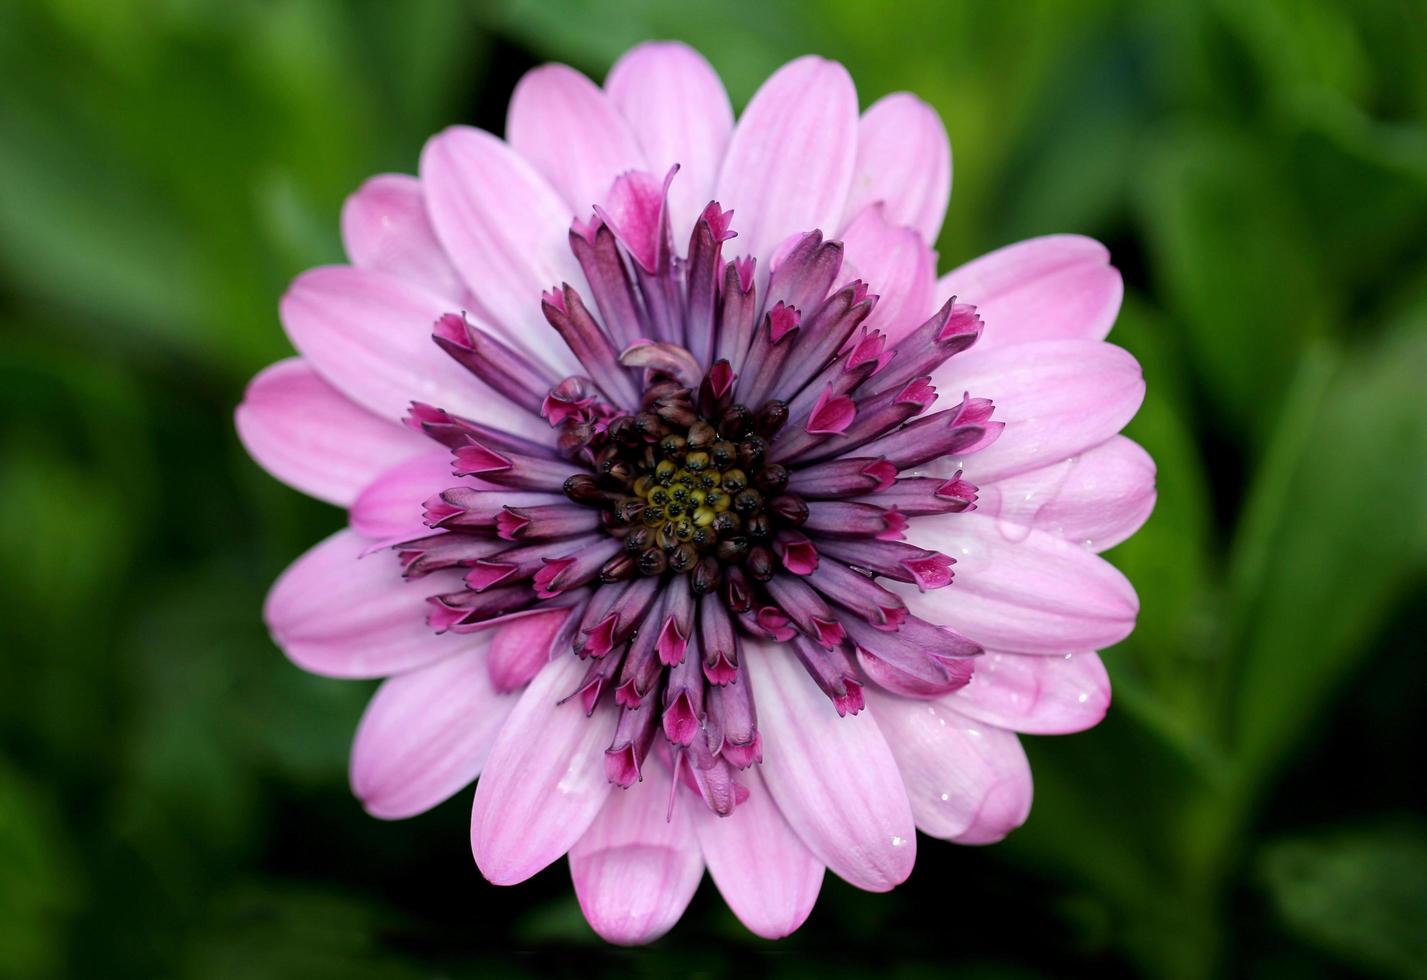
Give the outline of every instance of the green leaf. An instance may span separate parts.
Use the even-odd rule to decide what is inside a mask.
[[[1199,752],[1213,658],[1206,640],[1211,629],[1207,610],[1215,583],[1211,573],[1212,521],[1208,484],[1213,472],[1202,456],[1188,423],[1193,416],[1179,367],[1183,362],[1182,339],[1172,323],[1131,293],[1109,340],[1122,345],[1139,359],[1146,379],[1146,400],[1125,433],[1149,451],[1157,467],[1157,499],[1154,512],[1141,530],[1105,555],[1130,578],[1139,596],[1141,609],[1134,633],[1104,657],[1115,684],[1116,704],[1134,712],[1141,721],[1167,735],[1187,753]]]
[[[1160,140],[1149,156],[1139,193],[1140,218],[1149,242],[1157,286],[1167,295],[1170,312],[1188,328],[1188,351],[1197,375],[1211,397],[1210,418],[1236,434],[1263,435],[1272,421],[1268,408],[1277,402],[1304,339],[1323,334],[1330,315],[1331,282],[1325,281],[1313,244],[1316,237],[1289,188],[1287,168],[1261,142],[1221,125],[1190,127]]]
[[[0,976],[40,978],[63,975],[66,920],[78,904],[79,889],[64,825],[48,795],[0,758]]]
[[[205,921],[191,944],[186,975],[214,980],[284,980],[288,978],[337,977],[364,980],[414,980],[435,975],[431,967],[401,958],[382,941],[394,925],[392,912],[377,901],[301,883],[259,880],[235,886],[214,900]]]
[[[452,117],[472,46],[479,52],[480,36],[468,30],[468,14],[455,2],[427,3],[401,16],[382,5],[281,4],[233,5],[207,0],[181,4],[129,4],[127,11],[93,19],[71,5],[20,4],[0,33],[0,227],[0,254],[22,298],[69,313],[55,325],[88,343],[97,338],[151,362],[156,351],[177,353],[211,368],[242,374],[289,351],[277,321],[276,303],[288,279],[306,266],[341,260],[337,217],[342,200],[367,177],[383,170],[413,171],[424,139]]]
[[[1287,107],[1296,130],[1288,147],[1295,161],[1294,180],[1310,213],[1332,215],[1332,233],[1320,238],[1325,267],[1372,303],[1379,302],[1394,286],[1395,273],[1414,252],[1420,255],[1427,232],[1427,130],[1420,125],[1376,120],[1332,91],[1318,89],[1293,92]]]
[[[27,749],[79,762],[93,743],[112,748],[106,711],[112,691],[109,680],[116,666],[104,642],[96,642],[96,624],[111,624],[123,608],[122,588],[132,575],[145,521],[157,497],[154,458],[146,435],[143,391],[117,365],[44,343],[48,329],[36,321],[0,321],[0,443],[5,449],[0,471],[0,627],[0,648],[6,651],[7,683],[0,690],[0,716],[27,733]]]
[[[1200,976],[1215,956],[1214,921],[1184,891],[1178,875],[1180,818],[1195,800],[1211,796],[1213,789],[1177,745],[1159,737],[1135,714],[1113,708],[1103,723],[1090,731],[1063,738],[1023,738],[1035,778],[1035,802],[1028,822],[1000,845],[1001,852],[1041,873],[1056,872],[1087,891],[1093,907],[1103,908],[1112,943],[1129,953],[1153,975]]]
[[[1234,595],[1230,638],[1242,667],[1233,697],[1232,720],[1241,783],[1250,794],[1274,760],[1291,746],[1354,664],[1370,650],[1378,627],[1427,564],[1427,415],[1422,409],[1422,384],[1427,375],[1427,302],[1423,302],[1405,316],[1375,348],[1350,358],[1338,372],[1319,366],[1322,358],[1309,356],[1300,375],[1299,396],[1288,401],[1271,449],[1256,476],[1231,566]]]
[[[1422,107],[1427,91],[1427,38],[1420,29],[1420,9],[1390,0],[1370,0],[1346,5],[1332,0],[1262,0],[1249,4],[1218,0],[1211,8],[1228,33],[1241,45],[1262,79],[1262,93],[1275,102],[1297,91],[1316,90],[1390,113]]]
[[[1266,846],[1259,859],[1260,878],[1285,925],[1306,943],[1332,954],[1353,966],[1392,977],[1427,978],[1427,930],[1423,929],[1422,915],[1427,908],[1427,829],[1418,822],[1406,825],[1355,828],[1309,837],[1277,841]]]

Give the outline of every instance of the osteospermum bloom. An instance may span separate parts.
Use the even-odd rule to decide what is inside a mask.
[[[1096,553],[1134,533],[1154,504],[1153,463],[1120,434],[1144,394],[1137,362],[1104,340],[1119,308],[1122,281],[1097,242],[1066,235],[1014,244],[936,278],[933,251],[952,183],[949,142],[934,111],[908,94],[889,95],[863,113],[843,67],[811,56],[785,65],[759,90],[736,125],[719,77],[687,46],[649,43],[624,56],[602,89],[566,66],[536,68],[515,89],[505,138],[454,126],[425,145],[418,177],[376,176],[349,198],[341,224],[350,264],[304,272],[282,300],[282,320],[299,356],[261,372],[236,415],[248,451],[279,480],[348,509],[351,524],[304,555],[272,587],[265,614],[278,645],[303,669],[340,678],[385,678],[360,723],[352,751],[351,786],[372,815],[393,819],[423,812],[477,779],[470,839],[478,868],[495,884],[519,883],[567,854],[577,895],[591,926],[612,942],[647,942],[673,926],[707,869],[734,913],[759,936],[785,936],[810,914],[826,868],[863,890],[889,890],[912,871],[918,832],[967,845],[997,841],[1027,818],[1032,779],[1016,733],[1065,734],[1097,723],[1110,697],[1098,650],[1127,636],[1138,612],[1132,586]]]

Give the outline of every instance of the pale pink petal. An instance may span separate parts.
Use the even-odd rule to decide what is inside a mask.
[[[895,225],[913,227],[927,244],[933,244],[939,234],[949,201],[952,179],[952,154],[945,128],[935,109],[909,93],[895,93],[878,100],[862,116],[859,126],[857,162],[843,220],[849,223],[868,203],[885,202],[888,219]]]
[[[359,535],[376,540],[412,538],[433,532],[423,523],[423,503],[432,496],[452,487],[477,485],[475,478],[453,476],[451,451],[441,449],[423,436],[427,451],[385,471],[363,488],[352,505],[349,514],[350,525]]]
[[[1139,445],[1121,435],[1069,459],[994,482],[978,485],[977,512],[1009,522],[1048,531],[1100,553],[1123,541],[1140,528],[1153,510],[1156,498],[1154,461]]]
[[[987,648],[1037,654],[1074,652],[1107,647],[1122,640],[1134,627],[1139,602],[1129,581],[1113,566],[1085,548],[1048,533],[1006,523],[979,513],[965,513],[917,523],[908,537],[914,544],[955,558],[953,587],[922,593],[914,586],[885,583],[902,595],[915,615],[956,629]]]
[[[370,178],[345,201],[341,217],[342,238],[349,259],[353,265],[407,279],[438,295],[452,299],[453,305],[465,305],[466,289],[436,238],[428,218],[419,180],[407,175],[385,174]]]
[[[544,319],[540,306],[541,292],[565,282],[583,288],[584,279],[570,249],[568,236],[574,213],[529,162],[492,134],[466,127],[452,127],[429,139],[421,155],[420,172],[431,221],[437,236],[499,338],[540,363],[548,364],[561,376],[577,373],[578,362]]]
[[[732,110],[721,80],[702,55],[681,42],[665,41],[640,44],[621,57],[608,74],[604,90],[636,135],[652,173],[662,176],[676,163],[681,167],[669,190],[671,225],[681,252],[696,218],[713,197],[715,183],[733,125]]]
[[[866,693],[885,731],[906,786],[918,829],[930,836],[966,844],[995,843],[1024,822],[1029,813],[1032,796],[1031,772],[1022,747],[1013,733],[966,718],[948,706],[948,702],[909,700],[871,690]]]
[[[963,458],[948,458],[929,465],[927,472],[948,473],[963,469],[966,479],[977,486],[1074,457],[1114,436],[1132,418],[1143,400],[1145,384],[1138,362],[1123,349],[1093,340],[1054,340],[983,350],[978,346],[949,360],[933,374],[932,384],[952,398],[965,392],[994,401],[993,419],[1005,422],[1005,429],[992,445]]]
[[[428,439],[396,423],[377,417],[344,397],[300,359],[294,358],[272,364],[252,379],[235,414],[235,424],[241,442],[256,462],[278,479],[309,495],[342,506],[350,504],[360,489],[381,472],[431,445]]]
[[[612,737],[615,720],[614,704],[606,697],[587,719],[578,698],[559,704],[578,687],[588,665],[570,654],[551,661],[531,682],[498,737],[476,789],[471,826],[472,851],[481,873],[494,884],[508,885],[523,881],[563,856],[588,828],[604,804],[610,789],[603,765],[603,752]]]
[[[865,322],[867,329],[878,329],[887,335],[887,344],[895,343],[925,320],[925,312],[931,300],[935,275],[935,255],[915,230],[888,223],[881,204],[867,206],[844,231],[845,257],[841,279],[846,282],[859,277],[879,299]]]
[[[938,281],[933,306],[954,295],[958,301],[976,305],[985,327],[977,349],[989,349],[1036,340],[1071,338],[1101,340],[1109,333],[1120,306],[1124,289],[1119,271],[1109,264],[1109,251],[1093,239],[1072,235],[1054,235],[1019,242],[991,252],[949,272]]]
[[[818,229],[830,237],[839,225],[856,158],[857,124],[857,96],[852,80],[842,65],[810,55],[786,64],[770,77],[754,96],[735,127],[717,184],[716,197],[725,209],[735,210],[736,254],[755,254],[764,273],[773,251],[792,234]]]
[[[786,646],[750,641],[745,643],[745,657],[757,697],[759,727],[764,741],[763,775],[778,807],[818,860],[853,885],[868,891],[886,891],[905,880],[914,865],[916,844],[911,811],[890,749],[870,711],[842,718]]]
[[[477,649],[384,681],[370,702],[355,735],[350,764],[350,785],[369,813],[382,819],[400,819],[426,811],[468,785],[478,775],[499,730],[516,703],[516,696],[497,693],[490,681],[483,652]],[[490,638],[490,633],[477,634],[477,644]]]
[[[1109,707],[1111,695],[1110,680],[1098,655],[1090,651],[1053,656],[1027,655],[989,651],[977,659],[970,684],[951,695],[948,703],[971,718],[1021,733],[1055,735],[1084,731],[1099,723]]]
[[[435,633],[426,625],[427,596],[460,589],[459,573],[441,571],[414,581],[403,581],[397,557],[387,550],[363,555],[372,543],[349,530],[342,530],[315,546],[286,569],[269,590],[263,616],[277,645],[298,665],[311,672],[335,677],[372,678],[406,672],[445,657],[475,649],[484,642],[475,637]]]
[[[509,144],[540,171],[565,200],[573,215],[586,217],[595,205],[603,203],[615,178],[628,170],[648,170],[642,150],[625,120],[603,91],[581,73],[563,64],[544,64],[527,72],[514,89],[508,112],[506,134]]]
[[[688,812],[691,807],[704,808],[702,802],[687,794],[678,794],[670,811],[671,777],[667,767],[651,759],[644,768],[642,782],[611,792],[593,823],[570,849],[569,862],[576,895],[587,921],[604,940],[621,945],[641,945],[655,940],[671,929],[686,909],[702,877],[703,864]]]
[[[770,795],[757,765],[741,772],[737,778],[749,789],[749,797],[728,816],[720,817],[706,807],[695,807],[693,818],[703,856],[711,876],[727,904],[744,926],[761,938],[776,939],[789,935],[803,924],[817,900],[825,870],[789,825]]]
[[[432,340],[432,327],[438,316],[451,311],[448,302],[412,283],[387,274],[345,266],[310,269],[295,280],[281,301],[281,318],[291,340],[307,362],[345,395],[383,418],[398,423],[414,399],[530,437],[550,439],[546,423],[494,393],[442,351]]]

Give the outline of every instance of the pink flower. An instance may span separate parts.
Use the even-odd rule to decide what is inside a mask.
[[[1109,704],[1109,681],[1096,653],[1132,631],[1138,602],[1127,579],[1096,555],[1136,531],[1155,501],[1153,462],[1120,433],[1145,390],[1135,359],[1104,341],[1121,303],[1121,280],[1099,243],[1067,235],[1010,245],[935,279],[932,249],[950,193],[950,145],[934,111],[906,93],[883,98],[860,116],[853,84],[842,66],[811,56],[785,65],[758,92],[736,125],[720,80],[698,54],[679,44],[640,45],[615,66],[603,90],[565,66],[536,68],[515,89],[506,139],[458,126],[430,139],[417,177],[376,176],[349,198],[341,222],[350,264],[304,272],[282,300],[282,321],[300,355],[260,373],[237,411],[237,429],[255,460],[293,487],[349,509],[351,525],[303,555],[274,585],[264,613],[276,641],[301,668],[333,677],[386,678],[360,723],[352,753],[351,785],[372,815],[397,819],[425,811],[477,779],[471,833],[475,862],[492,883],[516,884],[568,854],[577,896],[593,928],[613,943],[647,943],[676,923],[706,868],[737,917],[760,936],[786,936],[810,914],[826,868],[862,889],[889,890],[911,873],[917,832],[964,844],[996,842],[1027,818],[1032,780],[1016,733],[1063,734],[1094,726]]]

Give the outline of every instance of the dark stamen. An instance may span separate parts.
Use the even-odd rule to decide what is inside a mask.
[[[799,497],[787,493],[788,471],[780,464],[765,464],[769,438],[787,421],[788,407],[783,401],[767,401],[756,413],[737,403],[704,418],[695,411],[695,391],[660,377],[641,396],[642,412],[611,418],[600,432],[583,433],[580,443],[598,475],[577,474],[563,485],[569,500],[601,509],[601,525],[609,535],[623,539],[624,552],[609,560],[600,571],[604,582],[620,581],[634,575],[690,574],[692,587],[701,594],[716,590],[729,567],[746,565],[751,578],[762,581],[774,572],[774,560],[768,546],[749,542],[769,542],[780,525],[796,526],[807,519],[807,507]],[[717,400],[703,397],[700,403],[715,408]],[[719,379],[726,391],[729,379]],[[707,376],[700,388],[712,384]]]

